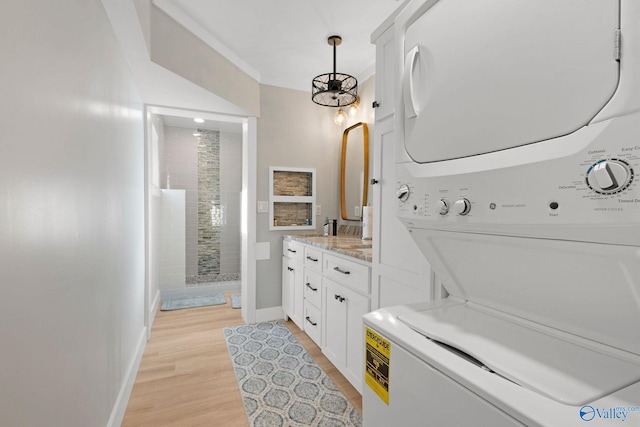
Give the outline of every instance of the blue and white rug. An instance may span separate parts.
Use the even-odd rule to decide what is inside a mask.
[[[250,426],[319,426],[323,427],[336,426],[362,426],[361,414],[355,409],[284,324],[280,321],[262,323],[225,328],[224,333]]]
[[[231,307],[235,309],[241,308],[241,294],[233,294],[235,295],[231,295]]]
[[[174,310],[198,307],[216,305],[226,304],[226,299],[223,293],[215,293],[213,294],[198,296],[194,296],[171,298],[167,298],[162,300],[161,310],[165,311],[170,310]]]

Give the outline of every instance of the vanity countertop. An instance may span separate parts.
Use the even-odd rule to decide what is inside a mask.
[[[357,237],[347,235],[329,236],[323,236],[316,234],[288,234],[283,237],[291,241],[295,241],[331,251],[358,259],[370,263],[372,259],[372,240],[363,240]]]

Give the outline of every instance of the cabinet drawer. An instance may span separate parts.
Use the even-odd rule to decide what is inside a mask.
[[[321,308],[321,284],[322,280],[320,275],[312,271],[305,269],[304,290],[304,296],[305,300],[313,305],[317,308]]]
[[[348,286],[360,293],[364,295],[369,295],[369,281],[370,267],[327,254],[325,254],[323,259],[324,261],[324,275],[340,283]]]
[[[305,301],[304,316],[304,331],[318,346],[322,347],[321,340],[321,311],[317,308]]]
[[[304,250],[304,262],[305,266],[310,268],[318,272],[322,272],[322,261],[323,253],[319,250],[305,245]]]
[[[284,240],[283,243],[283,256],[296,261],[303,263],[304,257],[304,245],[300,243],[291,241]]]

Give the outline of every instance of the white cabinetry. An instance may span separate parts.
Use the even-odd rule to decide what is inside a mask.
[[[376,122],[380,121],[394,113],[394,106],[393,75],[394,77],[393,68],[395,65],[393,55],[395,51],[394,46],[394,41],[393,26],[383,31],[381,35],[376,35],[374,42],[376,46],[376,61],[375,70],[376,74],[375,87],[375,103],[376,107],[375,114],[375,118]]]
[[[364,364],[364,342],[362,317],[370,311],[370,282],[371,270],[368,262],[295,241],[285,240],[283,246],[283,293],[282,297],[284,316],[292,319],[322,350],[327,357],[358,391],[362,391]]]
[[[304,248],[301,244],[294,242],[289,242],[285,241],[283,245],[282,302],[284,316],[292,319],[299,327],[303,329],[304,297],[304,275],[302,259]]]
[[[429,264],[406,228],[398,219],[396,215],[397,198],[396,192],[401,183],[396,178],[396,162],[408,160],[402,144],[398,139],[394,127],[394,85],[395,81],[394,66],[397,54],[393,26],[377,29],[374,34],[376,47],[376,101],[380,104],[375,113],[373,177],[377,182],[373,187],[373,202],[374,210],[371,293],[371,309],[414,302],[433,298],[431,270]]]
[[[305,266],[304,279],[304,330],[318,346],[322,347],[321,334],[323,322],[321,313],[322,301],[321,297],[322,293],[322,279],[320,274],[311,270]]]
[[[323,308],[325,315],[324,339],[325,343],[323,352],[360,393],[362,392],[362,383],[364,368],[364,342],[362,318],[369,310],[369,298],[356,292],[348,287],[325,277],[323,282],[324,288]]]

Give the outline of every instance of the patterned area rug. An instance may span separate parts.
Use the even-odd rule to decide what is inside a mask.
[[[241,308],[241,294],[233,294],[235,295],[231,295],[231,307],[235,309]]]
[[[224,332],[250,426],[317,426],[322,427],[337,426],[361,426],[361,416],[281,321],[275,321],[251,325],[247,325],[225,328]]]
[[[226,304],[226,299],[223,293],[217,293],[201,296],[196,296],[173,298],[163,299],[161,307],[162,311],[183,309],[197,307],[216,305]]]

